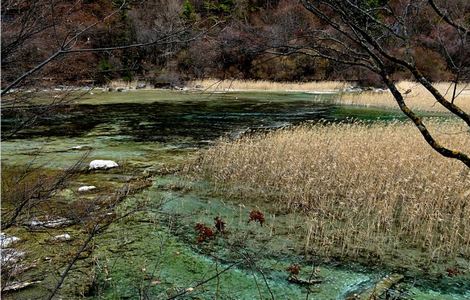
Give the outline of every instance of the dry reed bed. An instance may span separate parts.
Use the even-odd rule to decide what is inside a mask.
[[[214,182],[214,188],[230,197],[239,197],[251,205],[258,201],[267,202],[272,207],[304,216],[305,249],[321,254],[361,257],[403,256],[406,248],[426,259],[447,259],[459,256],[470,257],[470,173],[462,163],[441,157],[426,144],[412,125],[396,122],[389,124],[342,124],[305,126],[252,137],[245,137],[235,141],[221,141],[215,146],[202,153],[194,169]],[[431,121],[432,127],[439,127],[440,132],[450,132],[454,134],[438,134],[440,139],[449,142],[470,153],[470,137],[464,126],[453,122]]]
[[[188,84],[189,87],[193,87],[200,86],[209,91],[227,91],[231,90],[236,91],[296,91],[323,92],[336,91],[341,92],[336,101],[340,104],[396,108],[398,107],[391,93],[387,90],[378,90],[348,93],[348,88],[353,84],[349,82],[335,81],[301,82],[278,82],[247,80],[228,80],[206,79],[205,80],[193,81]],[[404,95],[407,103],[410,107],[418,110],[436,112],[443,112],[447,110],[436,102],[430,93],[423,87],[415,82],[407,81],[402,81],[397,84],[399,89]],[[458,86],[457,92],[458,96],[455,103],[465,111],[470,112],[470,87],[467,83]],[[447,99],[451,99],[453,92],[453,86],[447,82],[441,82],[433,84]]]
[[[422,86],[414,82],[402,81],[397,84],[398,88],[404,95],[406,103],[412,108],[418,110],[436,112],[443,112],[447,111],[443,106],[436,102],[436,101],[429,91],[428,91]],[[391,93],[387,91],[384,92],[370,91],[359,93],[345,93],[339,97],[338,96],[337,102],[341,104],[382,107],[399,108]],[[465,111],[470,113],[470,87],[466,84],[458,85],[457,91],[458,97],[453,102]],[[435,88],[437,88],[450,102],[453,94],[453,87],[450,83],[441,82],[433,84]]]
[[[260,91],[338,91],[351,85],[350,83],[338,81],[328,81],[306,82],[278,82],[258,80],[229,80],[207,79],[202,80],[191,81],[187,86],[192,87],[201,86],[209,91],[227,91],[231,90],[240,91],[247,91],[251,90]]]
[[[319,92],[340,92],[336,102],[340,104],[395,108],[399,108],[389,90],[378,90],[358,92],[347,92],[352,83],[343,81],[292,82],[278,82],[255,80],[228,80],[206,79],[192,81],[187,84],[189,88],[201,87],[211,92],[218,91],[292,91]],[[404,94],[407,104],[412,108],[417,110],[435,112],[443,112],[448,111],[443,107],[437,103],[430,93],[421,85],[410,81],[402,81],[397,84],[400,91]],[[458,86],[457,92],[458,96],[455,103],[465,111],[470,113],[470,87],[467,83]],[[441,82],[433,84],[447,99],[451,99],[453,92],[453,86],[447,82]],[[139,82],[137,81],[127,82],[120,80],[110,81],[108,85],[113,88],[122,87],[135,89]]]

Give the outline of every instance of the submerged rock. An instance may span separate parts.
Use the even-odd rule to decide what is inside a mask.
[[[92,149],[92,147],[85,145],[76,145],[78,146],[74,146],[69,149],[73,150],[88,150]]]
[[[310,285],[319,284],[323,283],[323,280],[318,278],[308,279],[301,278],[292,275],[288,277],[288,281],[291,283],[301,285]]]
[[[107,169],[119,167],[119,165],[115,162],[111,160],[94,160],[90,162],[89,167],[90,170],[105,169],[105,170]]]
[[[400,274],[392,274],[388,276],[387,276],[378,282],[372,287],[355,296],[354,300],[355,299],[363,300],[374,299],[378,299],[390,289],[404,278],[404,276]]]
[[[10,267],[11,266],[8,266],[8,270],[9,276],[14,277],[16,277],[33,268],[36,268],[37,266],[36,262],[31,264],[26,265],[22,264],[16,264]]]
[[[359,87],[351,86],[352,87],[345,88],[343,91],[347,93],[362,93],[363,91],[363,89]]]
[[[23,224],[33,229],[40,228],[57,228],[69,225],[73,223],[71,220],[64,218],[57,218],[59,219],[43,221],[36,220],[32,220],[25,223]]]
[[[78,192],[86,192],[96,189],[96,186],[91,185],[89,186],[82,186],[78,188]]]
[[[0,244],[2,249],[5,248],[9,247],[12,244],[20,240],[21,239],[15,236],[7,236],[6,234],[2,233],[0,233]]]
[[[387,89],[377,88],[372,91],[375,93],[380,93],[378,94],[385,93],[391,92]]]
[[[1,257],[1,264],[2,268],[6,266],[18,263],[20,259],[21,259],[27,254],[23,251],[22,251],[12,248],[9,248],[5,249],[1,249],[0,255]]]
[[[68,241],[72,240],[72,238],[69,234],[65,233],[65,234],[58,235],[52,238],[53,241],[57,241],[61,242],[64,241]]]
[[[37,283],[39,283],[42,281],[26,281],[24,282],[12,282],[6,285],[2,290],[2,292],[13,291],[19,290],[27,287]]]

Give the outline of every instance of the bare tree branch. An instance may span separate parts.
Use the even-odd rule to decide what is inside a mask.
[[[421,118],[406,105],[403,96],[398,90],[389,76],[391,67],[402,67],[409,71],[420,84],[444,107],[450,112],[462,120],[470,127],[470,115],[454,103],[457,93],[456,89],[459,81],[460,73],[463,67],[453,69],[457,72],[454,82],[454,91],[450,101],[445,98],[432,84],[416,65],[411,54],[412,46],[406,35],[393,34],[388,39],[382,40],[383,32],[393,32],[394,28],[386,23],[377,14],[382,11],[388,15],[393,13],[395,21],[403,18],[385,7],[376,7],[372,10],[364,8],[354,1],[301,0],[301,2],[308,11],[330,26],[339,34],[345,38],[338,43],[334,35],[325,31],[325,35],[332,38],[321,38],[312,42],[317,45],[312,46],[314,54],[335,62],[364,67],[381,76],[384,82],[388,86],[398,105],[405,115],[413,122],[429,145],[437,152],[443,156],[459,160],[470,168],[470,159],[468,155],[457,150],[447,148],[439,144],[424,125]],[[405,41],[407,55],[405,57],[395,54],[387,48],[389,43],[396,43],[397,39]],[[468,30],[460,27],[439,10],[433,1],[429,1],[435,12],[459,31],[464,31],[466,37]],[[363,62],[368,62],[357,52],[356,47],[362,50],[366,55],[372,59],[371,66]],[[405,33],[407,29],[404,22],[399,21]],[[406,7],[404,11],[405,16],[410,13]],[[460,48],[461,54],[464,47],[462,43]],[[342,49],[338,49],[335,45],[339,45]],[[327,42],[334,42],[332,45]]]
[[[436,13],[438,15],[447,23],[458,30],[464,35],[468,35],[469,33],[469,29],[461,25],[456,23],[451,19],[449,15],[443,12],[437,5],[434,0],[428,0],[428,2],[433,9]]]

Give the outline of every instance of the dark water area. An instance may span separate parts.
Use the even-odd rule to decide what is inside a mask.
[[[237,101],[217,103],[205,102],[186,102],[170,103],[158,102],[147,104],[128,104],[80,105],[60,109],[53,114],[38,119],[34,127],[20,132],[14,138],[25,139],[42,136],[57,137],[76,137],[84,135],[98,127],[106,136],[125,136],[134,141],[147,141],[170,142],[176,139],[189,139],[196,143],[206,140],[212,140],[224,135],[250,129],[276,128],[290,125],[294,125],[307,121],[316,121],[322,119],[332,119],[333,106],[325,103],[299,102],[284,103],[252,102]],[[2,127],[5,133],[13,129],[15,114],[7,109],[2,112]]]

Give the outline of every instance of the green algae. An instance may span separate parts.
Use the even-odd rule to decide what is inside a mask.
[[[111,255],[107,249],[97,255],[100,260],[106,261],[108,278],[102,278],[95,290],[95,298],[112,299],[122,297],[137,298],[136,287],[140,281],[147,288],[146,293],[152,297],[164,298],[182,290],[193,287],[200,281],[229,266],[234,262],[238,264],[221,275],[218,281],[214,280],[203,286],[197,288],[192,292],[203,299],[214,298],[216,293],[223,299],[249,299],[258,298],[260,293],[264,299],[269,295],[269,289],[277,298],[288,299],[304,298],[308,292],[306,288],[291,284],[287,281],[288,275],[286,269],[292,263],[287,255],[285,259],[270,258],[268,246],[261,243],[260,247],[267,250],[262,252],[248,245],[236,246],[221,237],[203,244],[196,243],[194,233],[190,224],[195,221],[189,218],[182,222],[183,215],[190,211],[197,221],[204,222],[212,221],[213,209],[206,209],[200,204],[198,209],[184,197],[174,201],[164,198],[173,197],[171,193],[164,192],[163,198],[164,206],[163,210],[152,217],[148,212],[125,222],[125,227],[115,223],[116,229],[111,234],[100,237],[107,246],[110,241],[119,241],[128,246],[124,249],[119,245],[112,247]],[[335,299],[355,285],[371,280],[368,275],[346,270],[322,267],[318,275],[326,282],[311,293],[320,299]],[[257,224],[245,224],[245,214],[242,215],[245,228],[251,228],[248,233],[253,241],[259,241],[259,237],[265,234]],[[173,219],[162,223],[160,214],[169,211],[179,215],[178,220]],[[143,197],[158,199],[158,185],[144,193]],[[308,276],[316,266],[305,266],[303,276]],[[231,209],[226,203],[223,210],[218,213],[227,215]],[[249,255],[251,259],[250,265],[242,258]],[[162,199],[154,202],[158,208]],[[216,201],[212,201],[213,205],[221,205]],[[240,242],[240,237],[232,238]],[[228,220],[226,224],[233,225]],[[240,229],[241,233],[246,229]]]
[[[335,266],[305,255],[296,248],[295,240],[302,237],[282,232],[276,227],[283,222],[277,217],[267,215],[265,226],[247,222],[250,207],[240,207],[235,203],[225,200],[197,194],[198,188],[187,188],[188,183],[181,178],[173,176],[167,176],[162,178],[156,178],[154,185],[139,196],[150,200],[148,211],[129,220],[123,225],[116,224],[115,236],[103,236],[103,241],[98,243],[107,245],[112,241],[121,241],[129,247],[124,249],[116,245],[113,249],[122,249],[122,252],[103,250],[98,256],[100,260],[105,259],[114,269],[107,269],[107,275],[117,281],[110,285],[106,284],[106,279],[102,279],[94,297],[113,299],[123,295],[132,299],[137,298],[136,282],[140,282],[148,288],[145,292],[157,298],[164,298],[194,286],[199,282],[235,262],[241,262],[221,276],[218,283],[213,281],[191,292],[201,299],[213,299],[217,290],[221,299],[251,299],[259,297],[258,285],[261,290],[262,298],[269,298],[270,290],[276,298],[289,299],[305,298],[308,293],[312,299],[341,299],[371,287],[390,272],[385,269],[376,270],[358,265],[345,265]],[[438,295],[445,299],[465,299],[469,293],[459,293],[455,290],[431,290],[429,284],[422,284],[418,287],[412,283],[417,279],[409,276],[400,287],[401,291],[409,299],[424,299]],[[202,243],[196,242],[195,223],[203,223],[212,227],[215,216],[221,216],[226,223],[227,233]],[[301,276],[308,278],[314,269],[318,269],[316,274],[323,282],[308,289],[288,282],[288,273],[286,269],[293,263],[300,264],[302,268]],[[245,257],[251,257],[251,264],[244,261]],[[180,188],[186,185],[186,190]]]

